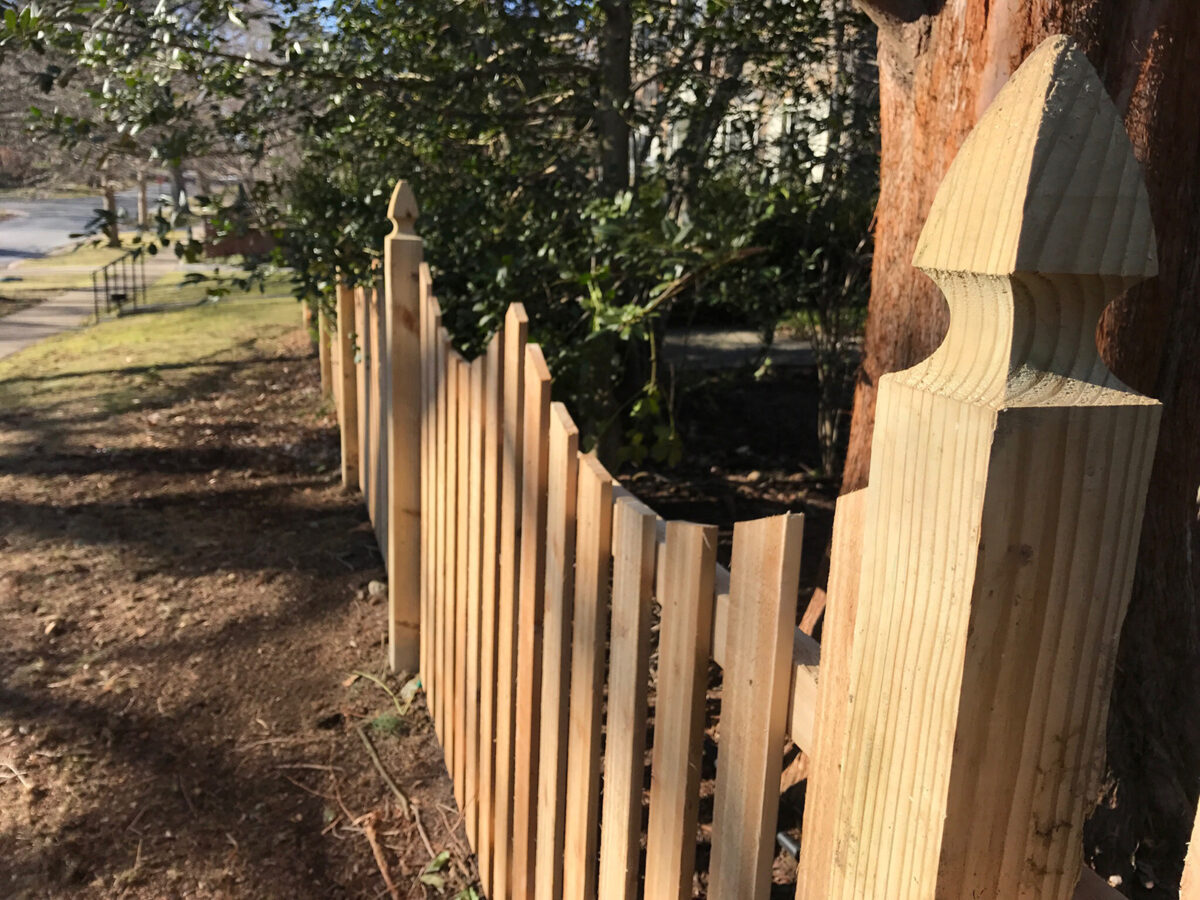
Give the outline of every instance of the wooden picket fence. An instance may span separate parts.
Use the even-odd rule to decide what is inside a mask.
[[[692,898],[708,664],[714,660],[724,672],[707,897],[759,900],[769,895],[781,762],[788,739],[811,756],[796,893],[799,900],[916,900],[920,898],[1099,898],[1120,896],[1082,865],[1082,829],[1102,773],[1105,719],[1119,629],[1127,602],[1160,406],[1116,381],[1097,358],[1094,335],[1098,314],[1123,288],[1155,273],[1154,239],[1144,187],[1119,119],[1083,54],[1061,37],[1041,46],[1007,85],[960,152],[934,204],[914,261],[942,285],[953,314],[947,341],[929,360],[880,383],[870,487],[838,501],[822,646],[795,627],[802,517],[790,514],[735,525],[731,570],[715,564],[715,527],[661,520],[580,447],[567,407],[551,401],[551,377],[520,305],[510,307],[483,355],[467,361],[452,346],[414,227],[417,203],[402,181],[391,198],[381,286],[338,290],[337,322],[321,319],[323,377],[338,406],[344,483],[362,490],[388,564],[391,665],[419,671],[487,897],[495,899]]]

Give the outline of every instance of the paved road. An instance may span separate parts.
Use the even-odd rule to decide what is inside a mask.
[[[0,268],[19,259],[43,256],[49,251],[70,241],[70,234],[82,231],[95,216],[95,210],[103,205],[102,197],[90,198],[51,200],[30,200],[0,199],[0,208],[18,214],[0,223]],[[117,194],[118,205],[125,213],[129,222],[136,222],[136,189]]]

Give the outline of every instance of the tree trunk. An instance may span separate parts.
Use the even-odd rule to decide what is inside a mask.
[[[187,212],[187,190],[181,162],[172,162],[169,167],[169,175],[172,188],[172,198],[171,205],[177,224],[181,217],[185,217]]]
[[[108,246],[112,248],[119,248],[121,244],[119,232],[118,216],[119,212],[115,194],[115,190],[111,182],[106,182],[104,189],[104,197],[107,222],[105,228],[108,239]]]
[[[137,218],[137,226],[139,231],[145,231],[149,226],[148,199],[147,174],[145,169],[138,169],[138,195]]]
[[[629,187],[630,175],[630,128],[626,117],[631,87],[632,15],[629,0],[602,0],[600,5],[604,18],[601,58],[601,83],[597,116],[600,134],[602,182],[611,195]]]
[[[910,265],[915,245],[937,188],[958,147],[1013,70],[1049,34],[1076,36],[1099,72],[1124,119],[1145,174],[1157,232],[1161,274],[1111,305],[1097,330],[1102,357],[1119,378],[1164,403],[1161,435],[1149,492],[1132,600],[1123,631],[1109,723],[1109,763],[1115,783],[1092,821],[1087,853],[1100,848],[1096,863],[1102,874],[1118,873],[1137,896],[1149,896],[1143,883],[1176,884],[1200,783],[1200,718],[1194,714],[1200,693],[1200,528],[1197,491],[1200,480],[1200,119],[1194,76],[1200,68],[1200,19],[1192,0],[975,0],[943,5],[942,0],[863,0],[877,24],[882,136],[880,191],[864,363],[856,388],[852,432],[842,491],[858,489],[868,480],[876,383],[882,374],[912,366],[940,344],[947,321],[945,302],[930,280]]]

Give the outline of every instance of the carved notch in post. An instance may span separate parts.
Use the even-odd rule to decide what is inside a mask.
[[[937,196],[913,260],[942,287],[952,310],[948,336],[929,360],[881,380],[866,517],[860,591],[845,717],[845,753],[837,768],[831,845],[814,878],[802,878],[806,899],[1071,898],[1081,872],[1083,824],[1101,775],[1104,729],[1118,638],[1128,599],[1160,407],[1122,384],[1103,366],[1094,343],[1097,320],[1105,305],[1132,284],[1157,272],[1146,190],[1121,121],[1091,66],[1073,41],[1053,37],[1036,50],[1006,86],[964,144]]]
[[[420,335],[420,273],[424,244],[413,228],[419,212],[413,192],[406,180],[397,182],[387,212],[393,227],[384,242],[387,359],[389,363],[388,407],[386,411],[387,445],[387,567],[389,583],[389,661],[392,671],[416,672],[419,667],[420,602],[421,366]]]

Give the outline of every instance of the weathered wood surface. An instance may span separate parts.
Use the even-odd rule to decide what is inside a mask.
[[[691,898],[698,812],[701,744],[708,663],[710,657],[714,595],[713,582],[717,536],[717,527],[670,521],[667,526],[660,598],[662,604],[646,862],[645,896],[657,900],[684,900]]]
[[[435,402],[435,345],[436,325],[440,323],[440,314],[433,306],[431,277],[428,265],[422,262],[419,270],[421,366],[420,420],[421,438],[421,518],[420,522],[421,554],[420,583],[421,617],[420,621],[421,659],[420,672],[431,717],[436,706],[436,683],[434,639],[435,619],[434,594],[435,526]]]
[[[562,897],[564,818],[566,799],[568,705],[570,684],[570,642],[575,576],[575,548],[578,459],[578,430],[562,403],[552,403],[550,417],[547,510],[546,520],[545,605],[543,614],[542,673],[540,706],[541,718],[537,812],[537,831],[535,896],[541,900],[558,900]]]
[[[1104,724],[1119,631],[1128,596],[1160,407],[1112,378],[1095,352],[1095,324],[1108,301],[1155,271],[1154,241],[1144,187],[1119,119],[1085,57],[1066,39],[1053,39],[1031,54],[963,146],[936,199],[914,261],[940,284],[952,309],[948,339],[928,361],[881,380],[877,411],[872,464],[850,685],[852,697],[834,827],[834,859],[828,885],[810,885],[808,896],[844,900],[862,897],[1070,898],[1079,885],[1083,824],[1101,773]]]
[[[609,681],[608,686],[603,806],[598,897],[636,899],[638,888],[644,764],[647,728],[651,609],[657,548],[656,537],[657,515],[631,496],[622,496],[615,502],[613,532],[613,575]]]
[[[726,662],[723,673],[722,703],[708,894],[709,900],[767,900],[770,890],[783,749],[788,712],[803,525],[803,516],[789,514],[735,525],[734,531]]]
[[[420,662],[421,528],[422,450],[423,379],[421,347],[422,267],[422,242],[413,229],[418,212],[411,188],[403,180],[397,184],[388,208],[393,230],[384,240],[386,366],[383,377],[387,387],[385,464],[386,478],[386,513],[383,519],[389,590],[388,622],[389,634],[389,665],[393,671],[415,672]]]

